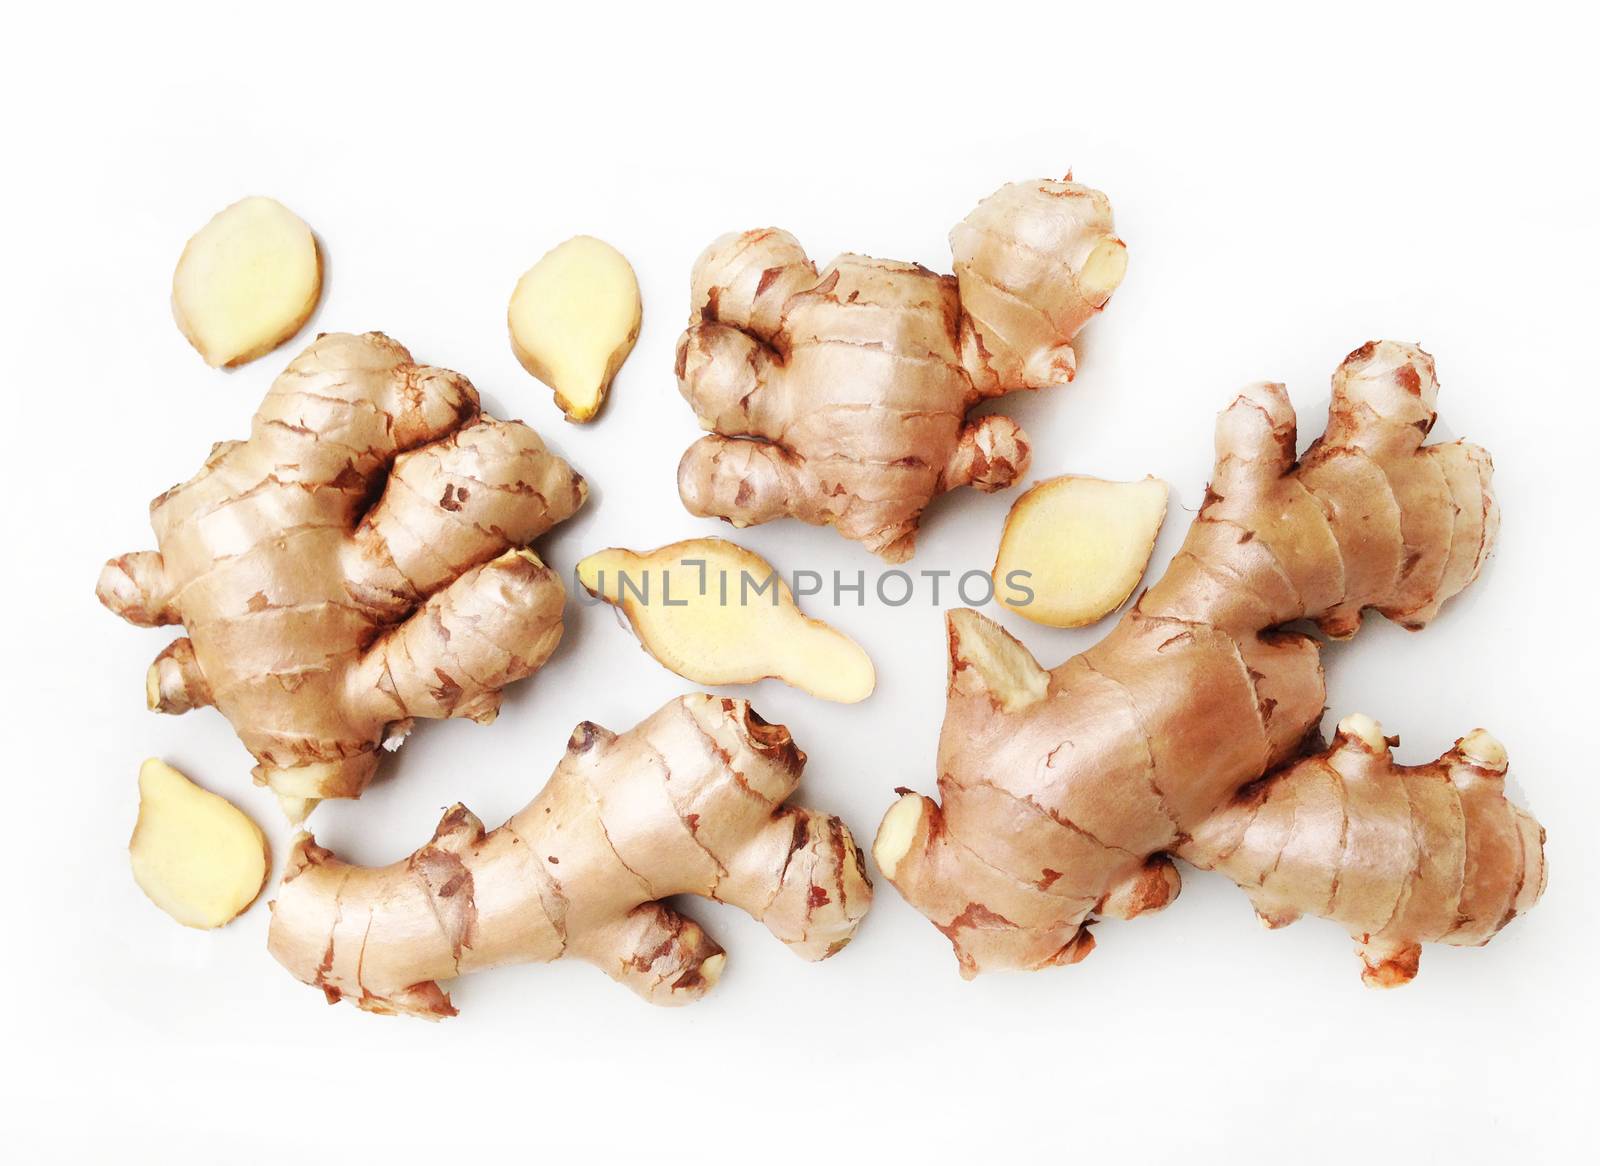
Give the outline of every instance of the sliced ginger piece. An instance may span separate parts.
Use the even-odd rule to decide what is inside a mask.
[[[993,572],[997,594],[1005,606],[1038,623],[1065,628],[1086,626],[1116,609],[1129,597],[1143,574],[1167,510],[1167,484],[1150,476],[1137,482],[1115,482],[1069,474],[1033,486],[1015,502],[1007,518]],[[1031,602],[1021,602],[1020,589],[1009,584],[1014,572],[1026,572],[1025,584],[1034,593]]]
[[[144,761],[139,774],[140,810],[129,848],[135,880],[152,902],[185,926],[203,929],[219,928],[244,911],[256,899],[267,879],[269,856],[266,840],[260,828],[231,802],[194,784],[180,772],[156,758]]]
[[[310,227],[280,203],[267,197],[249,197],[229,206],[212,218],[186,245],[174,273],[172,301],[175,320],[186,338],[212,367],[233,367],[265,354],[293,336],[309,318],[321,296],[321,257]]]
[[[589,236],[577,236],[553,249],[519,279],[507,310],[512,349],[525,370],[554,390],[555,400],[570,422],[588,422],[599,412],[612,380],[634,346],[641,324],[640,294],[634,271],[624,256],[609,244]]]
[[[788,586],[765,559],[725,539],[705,538],[674,543],[642,555],[619,547],[599,552],[578,563],[578,579],[590,593],[623,610],[645,651],[673,672],[701,685],[748,684],[770,676],[825,700],[852,703],[865,699],[875,688],[875,669],[863,649],[847,636],[801,612]]]

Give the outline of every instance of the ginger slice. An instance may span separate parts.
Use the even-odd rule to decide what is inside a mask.
[[[577,236],[553,249],[519,279],[507,311],[512,350],[525,369],[554,390],[555,400],[570,422],[586,422],[594,418],[603,404],[612,380],[634,346],[641,324],[641,301],[635,273],[625,257],[609,244],[590,236]]]
[[[249,197],[229,206],[212,218],[187,244],[174,272],[172,302],[175,321],[188,341],[212,367],[233,367],[265,354],[293,336],[310,317],[320,297],[322,271],[318,245],[308,225],[281,204],[267,197]]]
[[[852,703],[865,699],[875,688],[875,669],[863,649],[847,636],[801,612],[788,586],[765,559],[725,539],[705,538],[674,543],[642,555],[619,547],[599,552],[578,563],[578,579],[590,593],[623,610],[645,651],[673,672],[701,685],[748,684],[770,676],[825,700]]]
[[[1137,482],[1115,482],[1069,474],[1035,485],[1015,502],[1007,518],[993,572],[997,593],[1003,605],[1034,622],[1062,628],[1081,627],[1099,620],[1125,602],[1143,574],[1167,510],[1167,484],[1150,476]]]
[[[139,774],[140,810],[129,848],[135,880],[152,902],[183,925],[203,929],[219,928],[240,914],[254,901],[265,884],[269,863],[268,845],[260,828],[234,804],[197,786],[176,769],[156,758],[144,761]]]

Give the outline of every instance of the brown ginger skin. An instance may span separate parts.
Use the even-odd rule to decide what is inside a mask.
[[[188,634],[169,645],[150,668],[146,692],[151,709],[172,714],[212,704],[226,716],[257,761],[256,779],[272,788],[291,817],[299,820],[323,797],[358,797],[377,769],[380,744],[402,737],[415,717],[495,718],[503,686],[532,673],[547,659],[561,636],[564,590],[558,577],[525,546],[583,504],[584,481],[526,426],[484,416],[472,385],[458,373],[416,364],[405,349],[381,333],[322,335],[270,387],[247,440],[219,443],[197,476],[155,499],[150,510],[159,550],[126,554],[107,563],[96,591],[104,605],[138,626],[183,624]]]
[[[679,493],[689,511],[745,526],[787,516],[830,526],[893,563],[911,557],[921,511],[940,493],[967,485],[989,492],[1008,487],[1027,470],[1030,446],[1017,423],[997,414],[967,422],[966,413],[989,397],[1068,382],[1075,373],[1074,336],[1104,306],[1122,279],[1126,260],[1105,195],[1069,180],[1012,183],[983,201],[951,234],[955,275],[939,275],[918,265],[845,254],[819,272],[792,235],[772,228],[721,237],[702,254],[693,273],[691,325],[678,344],[679,387],[710,434],[690,447],[679,466]]]
[[[433,839],[409,857],[382,869],[347,865],[303,834],[296,840],[273,912],[268,947],[295,976],[366,1010],[436,1019],[456,1014],[439,981],[507,963],[546,962],[570,955],[589,961],[652,1003],[671,1005],[699,999],[719,978],[726,956],[698,925],[663,902],[672,895],[696,894],[741,907],[803,958],[820,961],[845,946],[871,901],[861,853],[839,819],[783,804],[795,788],[805,759],[784,727],[766,723],[744,701],[698,694],[671,701],[632,730],[618,735],[587,722],[578,726],[549,783],[530,804],[492,832],[460,804],[447,811]]]
[[[1498,527],[1487,453],[1463,442],[1426,445],[1437,390],[1432,359],[1414,346],[1385,342],[1359,348],[1337,370],[1326,433],[1297,462],[1294,412],[1281,385],[1256,385],[1244,391],[1218,419],[1216,468],[1207,500],[1170,568],[1099,645],[1048,672],[1007,632],[971,610],[951,613],[949,703],[939,749],[941,803],[908,794],[887,815],[873,850],[888,878],[952,940],[964,974],[1074,962],[1093,946],[1086,925],[1096,913],[1126,918],[1165,906],[1179,891],[1174,855],[1235,877],[1271,923],[1311,914],[1336,919],[1355,935],[1372,983],[1399,984],[1413,975],[1421,942],[1480,944],[1536,899],[1543,882],[1542,831],[1502,795],[1503,752],[1480,730],[1432,766],[1394,766],[1386,746],[1343,730],[1329,751],[1296,763],[1323,713],[1325,690],[1317,642],[1282,626],[1306,618],[1336,638],[1352,635],[1367,607],[1417,629],[1477,576]]]

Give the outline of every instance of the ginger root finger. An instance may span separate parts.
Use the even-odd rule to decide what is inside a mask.
[[[988,198],[950,235],[955,275],[942,277],[918,265],[843,254],[819,272],[792,236],[772,228],[722,236],[701,255],[692,274],[692,316],[678,349],[679,388],[703,427],[716,434],[693,447],[680,468],[678,488],[686,509],[742,526],[786,516],[828,526],[893,563],[910,558],[923,509],[939,494],[968,485],[984,491],[1006,488],[1027,471],[1030,443],[1015,422],[994,414],[968,424],[966,415],[985,398],[1072,380],[1077,365],[1071,341],[1105,305],[1125,271],[1126,249],[1115,233],[1106,196],[1069,181],[1013,183]],[[740,457],[733,447],[752,437],[756,448]]]
[[[352,678],[353,691],[369,700],[369,713],[389,725],[415,717],[437,718],[458,717],[489,724],[496,718],[502,688],[537,671],[549,658],[562,637],[565,591],[558,577],[532,551],[517,548],[467,572],[430,598],[419,610],[368,648]]]
[[[695,1001],[714,988],[726,964],[726,952],[696,923],[663,903],[649,903],[638,906],[611,927],[599,929],[581,944],[581,956],[651,1003],[672,1007]]]
[[[623,611],[645,651],[670,670],[698,684],[722,685],[751,683],[773,677],[823,699],[851,703],[865,699],[875,688],[875,669],[864,651],[852,640],[822,622],[805,616],[776,570],[761,557],[724,539],[685,540],[642,554],[615,547],[587,557],[577,565],[578,578],[588,592]]]
[[[1034,486],[1014,502],[1005,525],[992,574],[1003,605],[1033,621],[1055,627],[1080,627],[1097,621],[1126,602],[1143,574],[1166,513],[1168,492],[1165,482],[1149,477],[1137,482],[1114,482],[1068,474]],[[1020,592],[1006,584],[1020,573],[1032,602],[1020,602]]]
[[[1413,978],[1424,941],[1472,947],[1487,941],[1511,918],[1535,904],[1544,886],[1543,829],[1504,796],[1507,757],[1499,742],[1477,729],[1436,761],[1418,766],[1397,765],[1380,727],[1368,717],[1354,715],[1340,722],[1333,746],[1248,786],[1234,802],[1211,817],[1176,853],[1199,868],[1219,870],[1240,885],[1263,920],[1275,927],[1309,912],[1334,920],[1349,931],[1363,960],[1363,980],[1371,987],[1395,987]]]
[[[1504,750],[1477,732],[1432,766],[1395,767],[1380,729],[1367,718],[1347,718],[1331,751],[1304,756],[1327,703],[1318,642],[1286,627],[1308,619],[1339,635],[1353,634],[1367,608],[1417,627],[1470,582],[1490,549],[1497,525],[1488,454],[1467,444],[1427,445],[1437,387],[1432,359],[1413,345],[1381,341],[1351,352],[1335,375],[1327,431],[1298,459],[1295,413],[1282,386],[1261,383],[1243,390],[1217,419],[1215,468],[1205,502],[1168,568],[1098,645],[1053,669],[1042,668],[1019,641],[975,611],[950,613],[948,706],[939,744],[939,800],[908,794],[888,811],[873,847],[881,867],[904,896],[950,939],[963,974],[1051,966],[1083,957],[1094,918],[1134,916],[1170,903],[1179,886],[1169,855],[1222,869],[1246,889],[1269,927],[1309,914],[1334,918],[1356,935],[1371,983],[1403,983],[1415,970],[1422,943],[1479,944],[1534,904],[1543,881],[1542,833],[1503,793]]]
[[[144,761],[139,772],[139,816],[128,848],[134,877],[143,892],[157,906],[184,926],[202,929],[221,927],[247,909],[265,885],[269,864],[267,844],[261,829],[232,803],[197,786],[171,766],[155,758]]]
[[[681,501],[690,513],[702,517],[721,517],[736,510],[725,520],[738,529],[790,515],[819,525],[826,519],[825,510],[815,500],[816,479],[802,459],[776,443],[760,439],[730,439],[710,433],[689,446],[680,460],[676,478]]]
[[[317,241],[305,223],[274,199],[252,196],[231,205],[212,218],[185,246],[173,276],[172,304],[175,320],[188,341],[212,367],[232,367],[252,360],[279,346],[299,331],[316,307],[321,291],[321,259]]]
[[[181,617],[174,601],[173,587],[167,576],[164,561],[158,552],[141,551],[122,555],[105,563],[97,583],[96,594],[102,605],[133,625],[141,627],[167,626],[180,622]]]
[[[1002,415],[987,415],[966,426],[943,474],[943,485],[947,490],[966,485],[988,494],[1011,487],[1029,465],[1031,452],[1026,435],[1015,421]]]
[[[152,663],[147,672],[146,683],[147,705],[151,710],[169,714],[180,714],[198,707],[207,707],[214,704],[214,697],[196,659],[192,642],[185,636],[171,643]]]
[[[860,852],[839,819],[784,804],[796,785],[805,759],[784,727],[765,722],[743,701],[698,694],[671,701],[630,731],[617,735],[590,723],[579,724],[550,781],[530,804],[493,832],[460,805],[447,812],[432,840],[405,860],[378,869],[346,864],[303,834],[297,841],[273,909],[268,949],[296,977],[368,1011],[439,1018],[456,1013],[440,982],[493,966],[576,956],[595,965],[654,1004],[687,1003],[708,991],[722,971],[725,956],[699,926],[661,903],[673,895],[696,894],[743,908],[803,959],[825,959],[848,943],[872,899]]]
[[[523,424],[480,417],[442,439],[397,456],[381,499],[366,513],[348,547],[347,566],[351,587],[376,617],[386,620],[401,618],[468,567],[484,564],[528,543],[575,513],[587,501],[587,482],[564,461],[552,455],[535,432]]]
[[[634,346],[641,326],[641,304],[637,278],[625,257],[610,245],[590,236],[577,236],[553,249],[519,279],[508,307],[508,325],[513,352],[526,371],[553,389],[556,402],[570,422],[588,422],[599,412],[614,377]]]
[[[210,704],[226,716],[257,763],[254,772],[296,821],[324,797],[357,797],[376,772],[382,743],[400,741],[414,716],[493,717],[500,687],[530,674],[547,658],[560,636],[563,587],[525,545],[574,512],[586,498],[583,480],[524,425],[484,417],[471,382],[452,371],[417,364],[394,340],[375,334],[326,334],[303,351],[270,387],[246,440],[218,443],[193,479],[156,498],[150,512],[160,550],[121,556],[105,565],[97,591],[105,606],[139,626],[182,623],[188,634],[159,657],[146,680],[150,707],[169,713]]]

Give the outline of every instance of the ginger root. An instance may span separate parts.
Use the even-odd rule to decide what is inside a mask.
[[[405,349],[382,334],[321,336],[274,382],[253,422],[250,439],[217,444],[198,475],[155,499],[150,509],[160,551],[127,554],[106,563],[96,592],[107,607],[139,627],[183,623],[189,633],[161,652],[146,678],[150,708],[171,714],[213,705],[226,716],[257,761],[255,780],[272,788],[291,819],[300,820],[323,797],[358,797],[377,769],[380,744],[398,744],[417,717],[495,718],[503,686],[537,671],[561,639],[564,588],[526,544],[575,512],[587,495],[583,480],[526,426],[483,416],[473,386],[456,372],[415,364]]]
[[[740,527],[788,516],[835,529],[893,563],[911,557],[921,513],[936,495],[966,485],[990,492],[1010,486],[1028,468],[1029,442],[1016,422],[997,414],[966,422],[967,413],[986,398],[1068,382],[1075,374],[1074,336],[1102,309],[1123,278],[1126,256],[1104,194],[1070,181],[1014,183],[985,199],[951,235],[955,275],[943,277],[917,265],[842,254],[819,273],[793,236],[773,228],[723,236],[702,253],[693,272],[691,325],[677,347],[680,388],[709,435],[690,447],[679,464],[679,491],[685,506],[696,515],[721,517]]]
[[[174,272],[172,298],[173,315],[184,336],[212,367],[232,367],[257,358],[291,338],[312,314],[321,294],[321,260],[317,242],[307,225],[279,202],[265,197],[250,197],[229,206],[212,218],[186,245]]]
[[[590,594],[622,609],[645,651],[673,672],[700,685],[746,684],[773,677],[825,700],[855,703],[873,693],[876,671],[863,649],[847,636],[801,612],[789,587],[765,559],[726,540],[707,538],[674,543],[643,555],[615,547],[585,558],[577,566],[578,579]]]
[[[1037,484],[1016,500],[1007,518],[993,571],[997,594],[1004,605],[1031,620],[1054,627],[1071,628],[1094,623],[1126,602],[1143,574],[1167,510],[1167,484],[1151,477],[1135,482],[1112,482],[1094,478],[1068,475]],[[1015,576],[1026,580],[1026,592],[1017,592],[1001,585]],[[1031,602],[1020,602],[1012,595],[1031,595]]]
[[[1419,766],[1396,765],[1380,725],[1359,713],[1340,721],[1333,746],[1247,790],[1205,821],[1177,853],[1199,868],[1221,870],[1245,890],[1264,925],[1275,928],[1293,922],[1313,903],[1356,938],[1366,984],[1377,988],[1404,985],[1416,974],[1423,938],[1466,946],[1486,943],[1506,921],[1532,908],[1544,888],[1543,833],[1535,819],[1505,799],[1506,752],[1484,729],[1474,730],[1435,762]]]
[[[576,728],[550,782],[529,805],[491,833],[460,804],[447,810],[431,842],[400,862],[378,869],[345,864],[304,834],[296,840],[273,912],[268,948],[294,976],[322,989],[331,1003],[345,998],[364,1010],[439,1019],[457,1012],[438,982],[501,964],[550,961],[569,955],[589,961],[654,1004],[684,1004],[705,995],[722,973],[726,955],[700,927],[664,902],[672,895],[695,894],[740,907],[804,959],[825,959],[846,945],[872,899],[861,853],[839,819],[784,804],[797,785],[804,758],[785,727],[764,722],[746,702],[698,694],[671,701],[631,731],[617,735],[587,721]]]
[[[1375,723],[1346,719],[1331,749],[1305,757],[1326,703],[1318,643],[1284,625],[1310,619],[1335,638],[1353,635],[1368,607],[1410,628],[1421,627],[1477,576],[1498,529],[1488,454],[1468,443],[1422,444],[1435,421],[1433,360],[1413,346],[1385,341],[1352,352],[1335,375],[1328,429],[1298,461],[1294,412],[1281,385],[1253,385],[1218,419],[1216,468],[1206,501],[1169,569],[1098,646],[1048,672],[1007,632],[971,610],[951,613],[948,706],[939,748],[941,804],[911,793],[889,810],[873,850],[887,877],[950,938],[964,974],[1074,962],[1094,945],[1086,925],[1095,914],[1126,918],[1165,906],[1179,891],[1173,855],[1233,876],[1271,923],[1310,913],[1337,920],[1357,939],[1371,984],[1409,980],[1422,943],[1481,944],[1537,899],[1544,880],[1541,830],[1503,794],[1504,751],[1478,730],[1432,766],[1396,767]]]
[[[609,244],[590,236],[578,236],[554,248],[519,279],[509,304],[508,323],[513,352],[526,371],[553,389],[556,402],[570,422],[586,422],[594,418],[603,404],[612,381],[633,347],[641,326],[641,301],[636,277],[626,258]]]
[[[153,757],[142,764],[139,775],[140,811],[128,850],[137,885],[154,904],[185,926],[202,929],[221,927],[243,912],[259,894],[268,876],[269,854],[265,837],[257,824],[230,802],[197,786],[171,766]]]

